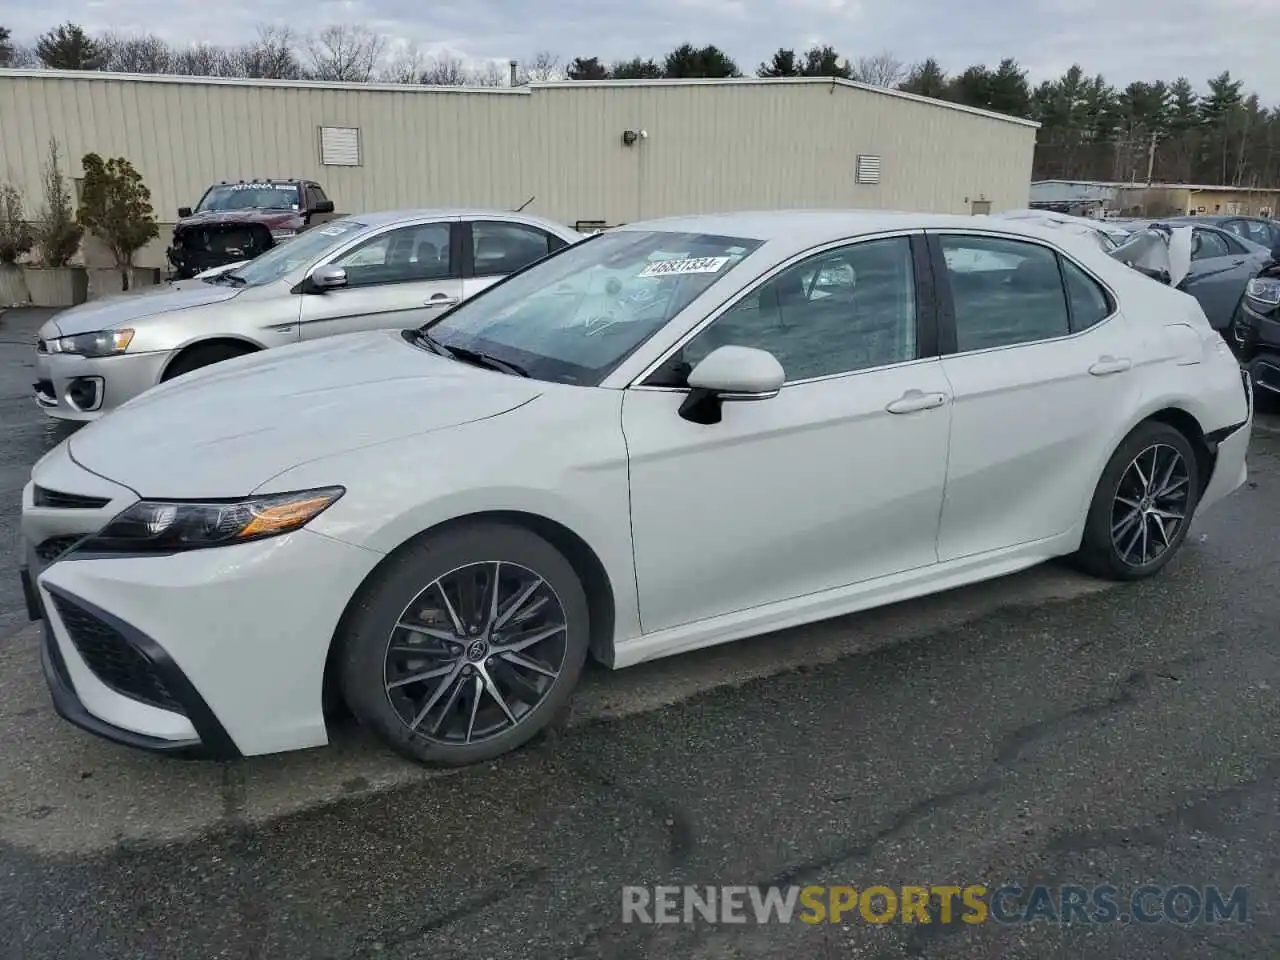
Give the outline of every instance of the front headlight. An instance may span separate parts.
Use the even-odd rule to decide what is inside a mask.
[[[47,341],[48,352],[76,355],[93,358],[111,356],[125,352],[134,337],[134,329],[106,330],[51,339]]]
[[[1245,292],[1249,298],[1270,306],[1280,305],[1280,278],[1266,277],[1264,278],[1255,278],[1249,281]]]
[[[296,231],[292,229],[272,229],[271,233],[272,239],[278,242],[296,237]]]
[[[127,553],[170,552],[219,546],[253,541],[296,531],[337,501],[346,491],[341,487],[331,487],[232,501],[139,501],[114,518],[106,527],[78,547],[79,551]]]

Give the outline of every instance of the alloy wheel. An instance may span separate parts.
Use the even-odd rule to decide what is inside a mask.
[[[1158,442],[1141,451],[1130,463],[1122,475],[1113,502],[1111,514],[1112,543],[1119,558],[1130,567],[1143,567],[1155,561],[1172,547],[1188,520],[1188,511],[1191,501],[1191,473],[1187,463],[1176,447]]]
[[[567,647],[567,623],[564,608],[548,582],[534,571],[515,563],[491,561],[468,564],[454,569],[428,584],[401,613],[388,641],[384,665],[384,685],[389,702],[410,732],[437,743],[457,745],[476,744],[496,737],[522,723],[548,695],[564,666]]]

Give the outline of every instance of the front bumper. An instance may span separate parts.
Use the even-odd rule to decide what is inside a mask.
[[[75,466],[63,447],[41,462],[23,494],[23,534],[27,544],[26,589],[31,615],[44,621],[45,636],[42,657],[55,708],[67,721],[98,735],[126,745],[184,757],[227,758],[322,746],[328,741],[323,705],[324,672],[330,644],[347,601],[381,556],[306,530],[268,540],[162,556],[122,556],[77,552],[76,543],[138,499],[135,494]],[[35,505],[35,486],[99,498],[101,505],[70,509]]]
[[[158,383],[172,354],[169,350],[98,358],[37,352],[33,388],[35,404],[52,418],[70,421],[91,421],[114,409]]]

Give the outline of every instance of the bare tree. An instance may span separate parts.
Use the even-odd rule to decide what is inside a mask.
[[[307,48],[311,62],[311,72],[315,79],[354,82],[366,82],[370,80],[379,64],[386,44],[386,38],[360,25],[352,26],[335,24],[325,28],[317,35],[308,39]]]
[[[504,87],[510,84],[510,71],[508,66],[489,61],[485,66],[472,72],[472,84],[481,87]]]
[[[108,53],[104,70],[115,72],[146,74],[159,74],[171,72],[175,53],[166,42],[157,36],[150,34],[131,36],[115,33],[108,33],[99,40]]]
[[[395,52],[378,72],[378,79],[383,82],[398,84],[413,84],[418,83],[426,65],[421,49],[415,44]]]
[[[887,51],[872,56],[858,58],[853,67],[853,79],[868,84],[885,87],[894,87],[906,77],[907,71],[905,64]]]
[[[428,59],[418,72],[416,83],[433,86],[466,86],[472,81],[471,73],[461,59],[444,53]]]
[[[199,43],[173,53],[172,70],[175,74],[190,76],[219,77],[231,75],[227,52],[221,48],[210,44]]]
[[[304,74],[296,52],[297,40],[288,26],[267,25],[258,27],[258,40],[228,52],[228,69],[236,76],[267,79],[298,79]]]
[[[541,82],[564,79],[566,73],[561,66],[560,57],[549,51],[539,51],[526,64],[521,67],[518,76],[518,83],[522,85],[531,82]]]

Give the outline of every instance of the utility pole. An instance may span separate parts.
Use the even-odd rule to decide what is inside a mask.
[[[1148,160],[1146,182],[1149,187],[1152,183],[1154,166],[1154,162],[1157,143],[1157,133],[1152,131],[1148,154]]]

